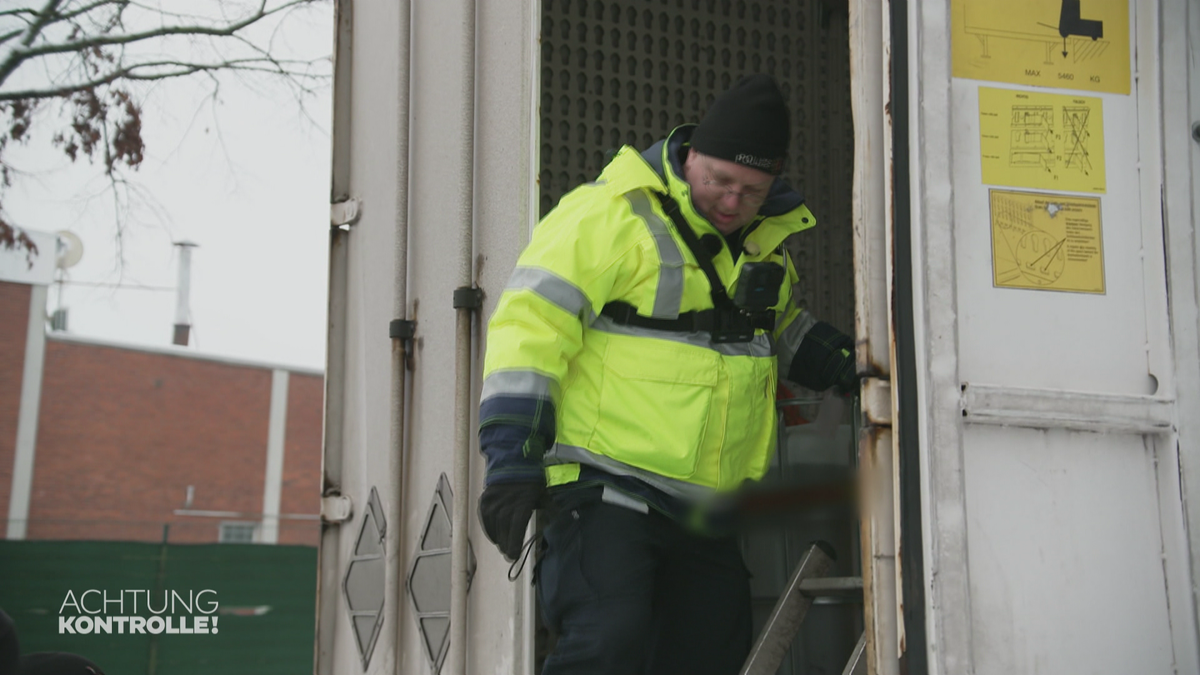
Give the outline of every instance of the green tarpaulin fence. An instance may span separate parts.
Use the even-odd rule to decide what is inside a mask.
[[[158,544],[119,542],[0,541],[0,607],[14,619],[22,652],[63,651],[85,655],[111,675],[209,675],[216,673],[231,675],[307,675],[312,674],[317,550],[313,547],[245,544]],[[187,630],[209,624],[208,634],[167,633],[167,618],[172,630]],[[61,633],[60,620],[77,633]],[[96,631],[107,623],[111,635]]]

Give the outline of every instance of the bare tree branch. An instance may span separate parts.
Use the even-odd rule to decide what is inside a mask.
[[[20,43],[26,47],[30,46],[39,35],[54,13],[63,0],[47,0],[46,5],[41,10],[36,13],[34,21],[29,25],[25,34]],[[3,82],[3,76],[0,76],[0,82]]]
[[[142,101],[156,89],[148,84],[197,75],[211,77],[214,101],[219,85],[218,74],[267,76],[285,82],[293,93],[301,114],[306,116],[305,102],[331,74],[331,59],[280,53],[275,43],[281,24],[301,8],[330,2],[326,0],[250,0],[248,8],[231,0],[190,0],[185,7],[197,14],[176,12],[135,0],[24,0],[41,6],[0,9],[0,146],[0,249],[29,246],[5,215],[3,197],[15,178],[26,178],[4,158],[9,143],[30,143],[32,127],[44,125],[43,103],[59,100],[63,106],[52,141],[72,162],[85,157],[101,165],[112,200],[118,245],[124,238],[132,204],[149,200],[125,172],[138,169],[145,155],[142,137]],[[270,31],[267,38],[255,25]]]
[[[131,6],[164,17],[170,17],[178,19],[184,19],[192,21],[202,21],[211,20],[211,17],[207,17],[202,15],[189,13],[173,12],[165,10],[160,7],[155,7],[130,0],[122,0],[127,2]]]
[[[82,82],[63,86],[11,91],[0,91],[0,102],[36,99],[59,98],[121,80],[140,81],[162,80],[187,76],[203,72],[218,71],[233,71],[252,72],[318,81],[328,79],[327,75],[292,69],[287,66],[322,64],[323,59],[307,60],[280,60],[265,58],[246,58],[213,63],[190,63],[178,61],[157,61],[138,63],[122,68],[118,68],[102,76]],[[152,68],[170,68],[166,70],[144,73],[138,71]]]
[[[127,0],[97,0],[94,2],[64,14],[60,13],[53,18],[55,23],[64,21],[68,21],[91,12],[103,6],[112,4],[125,5],[129,4]]]
[[[33,13],[33,19],[21,33],[20,45],[26,49],[34,42],[48,23],[62,0],[47,0],[45,6],[39,11]],[[4,82],[20,64],[24,59],[19,57],[20,49],[13,49],[0,65],[0,85]]]
[[[129,44],[162,37],[183,35],[227,37],[267,17],[295,6],[310,4],[313,0],[290,0],[270,9],[266,8],[267,0],[263,0],[259,10],[243,19],[221,26],[201,26],[197,25],[167,26],[140,32],[114,35],[102,34],[60,43],[49,43],[34,48],[29,45],[36,35],[33,25],[22,42],[24,49],[16,49],[11,52],[4,64],[0,64],[0,85],[21,61],[51,54],[77,52],[88,48]],[[62,0],[49,0],[49,3],[56,4]],[[35,24],[39,32],[42,26]]]

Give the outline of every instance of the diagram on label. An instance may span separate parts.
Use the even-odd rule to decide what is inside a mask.
[[[1026,85],[1128,94],[1130,90],[1129,0],[951,0],[953,76]]]
[[[1091,111],[1090,107],[1082,106],[1064,106],[1063,111],[1064,160],[1068,169],[1074,168],[1088,175],[1093,168],[1088,150],[1090,135],[1088,127],[1088,120]]]
[[[1099,198],[1078,197],[999,190],[992,189],[990,193],[994,286],[1000,287],[1104,294],[1105,287]]]
[[[980,119],[980,142],[983,183],[1040,189],[1104,193],[1105,189],[1102,101],[1098,98],[1016,91],[981,87],[979,91]]]
[[[1029,168],[1053,169],[1055,146],[1053,127],[1053,106],[1012,106],[1012,131],[1010,141],[1009,157],[1011,166]]]

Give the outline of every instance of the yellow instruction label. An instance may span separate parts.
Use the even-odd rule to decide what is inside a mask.
[[[1099,198],[1079,197],[991,189],[990,193],[994,286],[998,287],[1105,294],[1104,266]]]
[[[1024,85],[1130,94],[1130,36],[1128,0],[951,0],[952,76]]]
[[[1106,192],[1102,102],[1100,98],[979,87],[980,145],[983,183],[988,184],[1049,190],[1102,193]]]

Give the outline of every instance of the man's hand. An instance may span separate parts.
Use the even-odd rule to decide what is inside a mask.
[[[816,322],[807,332],[795,354],[787,378],[814,391],[824,391],[832,387],[843,396],[852,396],[858,391],[858,376],[856,370],[855,344],[853,339],[825,322]]]
[[[859,390],[859,380],[856,370],[856,358],[852,348],[843,347],[830,357],[831,362],[835,363],[834,388],[837,393],[847,398],[851,398],[857,395]]]
[[[533,512],[546,490],[544,482],[513,482],[494,484],[486,487],[480,499],[479,506],[481,520],[485,534],[497,547],[507,560],[514,561],[520,556],[526,529]]]

